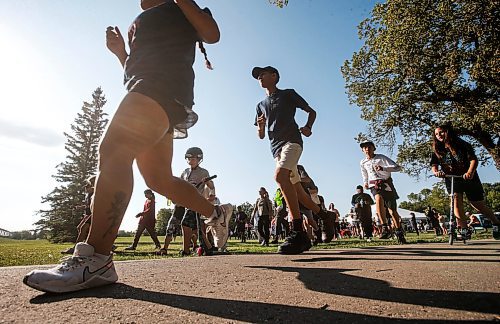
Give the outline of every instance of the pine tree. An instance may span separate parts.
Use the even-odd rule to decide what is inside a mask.
[[[99,86],[93,93],[91,103],[85,102],[70,128],[71,132],[63,132],[66,138],[65,149],[68,154],[65,161],[56,166],[56,175],[52,175],[60,185],[55,188],[47,195],[42,198],[42,202],[51,206],[46,210],[41,210],[37,213],[42,217],[35,225],[49,233],[49,239],[53,242],[72,242],[76,239],[77,233],[76,227],[80,221],[84,211],[82,207],[85,195],[83,186],[86,179],[92,175],[96,175],[98,156],[98,144],[108,121],[106,118],[107,114],[103,110],[106,100],[102,90]]]

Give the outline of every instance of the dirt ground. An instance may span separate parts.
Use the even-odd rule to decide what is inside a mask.
[[[296,256],[284,256],[275,254],[257,255],[231,255],[204,257],[194,257],[144,261],[115,262],[120,279],[117,284],[85,291],[60,295],[41,293],[22,284],[23,275],[35,267],[12,267],[0,268],[0,323],[155,323],[159,321],[175,323],[331,323],[335,321],[342,323],[378,322],[387,324],[403,322],[428,323],[500,321],[500,241],[486,240],[451,246],[447,244],[421,244],[334,250],[316,250]]]

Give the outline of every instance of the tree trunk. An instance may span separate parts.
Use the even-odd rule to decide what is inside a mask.
[[[483,131],[479,131],[481,132],[474,133],[473,136],[481,145],[483,145],[492,158],[497,169],[498,170],[500,171],[500,142],[494,143],[494,142],[491,135]]]

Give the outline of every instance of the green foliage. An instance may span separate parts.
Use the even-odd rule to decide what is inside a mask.
[[[411,193],[407,196],[408,201],[404,201],[399,204],[400,208],[406,209],[418,212],[423,212],[429,206],[431,206],[441,213],[448,215],[450,210],[449,201],[449,197],[446,191],[445,187],[444,182],[438,182],[433,185],[432,189],[425,188],[421,190],[419,194]]]
[[[491,184],[487,183],[484,183],[483,186],[485,193],[485,201],[487,206],[488,206],[494,211],[500,212],[500,181],[499,183],[495,183]]]
[[[56,175],[52,175],[60,185],[55,188],[48,194],[42,198],[42,203],[47,204],[50,208],[37,212],[41,219],[35,223],[39,229],[47,231],[49,239],[54,242],[73,242],[76,238],[77,232],[76,227],[80,221],[84,212],[84,204],[85,192],[83,186],[86,179],[97,172],[98,144],[108,120],[104,118],[107,114],[103,110],[106,100],[100,87],[92,93],[92,103],[84,102],[81,110],[70,127],[71,133],[64,133],[66,138],[65,147],[67,154],[65,161],[56,166]]]
[[[155,228],[157,235],[162,235],[162,236],[166,235],[166,229],[170,218],[173,213],[173,209],[170,209],[162,208],[157,212],[156,219]]]
[[[275,5],[279,7],[279,8],[283,8],[284,6],[288,5],[288,0],[269,0],[270,3]]]
[[[360,134],[358,138],[369,137],[380,145],[393,148],[398,141],[398,160],[409,174],[417,177],[422,170],[429,170],[428,163],[431,150],[431,136],[434,125],[451,122],[459,135],[467,136],[479,149],[479,155],[483,163],[493,160],[500,169],[500,62],[498,55],[500,51],[500,7],[497,0],[458,1],[438,0],[389,0],[384,3],[375,4],[370,17],[359,25],[359,35],[365,44],[343,65],[342,69],[350,102],[360,107],[362,118],[368,122],[368,134]]]
[[[424,212],[424,210],[427,206],[431,206],[440,212],[449,215],[450,209],[450,204],[448,195],[443,180],[433,185],[432,189],[423,188],[419,194],[411,193],[407,196],[408,201],[404,201],[399,204],[400,208],[411,210],[419,212]],[[488,184],[490,183],[483,183],[483,188],[485,192],[485,200],[487,205],[494,211],[500,211],[500,183]],[[468,205],[467,199],[464,194],[465,210],[473,211],[473,208]]]

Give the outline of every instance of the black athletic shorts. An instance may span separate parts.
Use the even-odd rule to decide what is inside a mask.
[[[161,106],[168,116],[170,125],[168,132],[174,134],[174,138],[183,138],[187,137],[187,129],[193,126],[198,121],[198,116],[186,103],[182,103],[176,100],[174,95],[165,89],[168,89],[168,83],[160,78],[154,78],[152,77],[148,79],[131,80],[127,87],[130,92],[138,92],[154,100]]]
[[[480,201],[484,200],[484,190],[481,181],[476,171],[474,177],[470,180],[466,180],[462,178],[454,178],[454,193],[465,193],[469,201]],[[445,182],[448,194],[452,193],[451,192],[451,178],[445,178]]]

